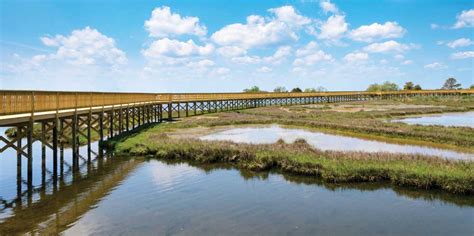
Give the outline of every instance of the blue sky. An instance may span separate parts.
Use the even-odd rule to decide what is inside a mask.
[[[465,88],[473,84],[474,40],[474,5],[472,1],[425,1],[393,0],[379,1],[357,0],[233,1],[103,1],[15,1],[1,0],[0,5],[0,88],[5,89],[81,90],[114,91],[177,92],[214,92],[237,91],[255,85],[269,91],[277,86],[305,88],[323,86],[330,90],[364,90],[369,84],[389,80],[401,85],[406,81],[412,81],[426,88],[439,88],[448,77],[455,77]]]

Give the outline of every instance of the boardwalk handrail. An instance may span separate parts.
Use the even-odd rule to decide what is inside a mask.
[[[427,94],[439,95],[448,94],[458,95],[463,94],[474,94],[474,90],[421,90],[376,92],[354,91],[314,92],[304,92],[294,93],[290,92],[280,93],[269,92],[249,93],[123,93],[101,92],[76,92],[54,91],[30,91],[8,90],[0,90],[0,115],[6,115],[60,110],[84,108],[128,104],[151,102],[156,103],[166,103],[225,100],[256,99],[298,98],[302,97],[331,96],[354,96],[358,95],[371,96],[418,94],[422,95]]]

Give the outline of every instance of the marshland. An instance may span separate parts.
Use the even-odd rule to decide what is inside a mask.
[[[394,185],[428,189],[441,189],[452,193],[472,195],[474,191],[474,128],[461,126],[414,125],[391,121],[407,116],[453,112],[466,112],[474,108],[474,98],[468,97],[430,98],[415,98],[392,101],[372,101],[319,105],[278,106],[219,113],[184,119],[171,123],[155,126],[133,136],[109,142],[117,155],[134,155],[155,157],[159,159],[188,160],[204,163],[224,162],[253,171],[276,170],[320,178],[328,182],[389,182]],[[331,141],[319,147],[308,144],[317,137],[299,138],[295,138],[289,143],[279,139],[272,143],[262,143],[257,141],[265,139],[265,127],[255,128],[253,137],[248,135],[244,129],[234,129],[256,125],[269,125],[269,124],[337,134],[340,140],[336,139],[332,143],[340,143],[343,137],[378,140],[380,142],[370,143],[357,150],[347,150],[328,147]],[[451,150],[464,160],[452,160],[423,150],[419,152],[398,151],[393,142],[401,146],[414,146],[429,147],[436,150]],[[380,146],[387,143],[393,143],[384,151],[376,151],[368,152],[369,146]],[[219,131],[232,132],[223,138],[212,138],[212,134],[219,136]],[[287,133],[282,136],[297,137],[295,133]],[[344,145],[348,146],[358,144],[353,141]],[[210,133],[211,138],[205,138]],[[280,128],[277,132],[285,131]]]

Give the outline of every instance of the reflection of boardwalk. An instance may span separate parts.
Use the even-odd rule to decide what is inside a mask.
[[[12,216],[3,220],[0,224],[0,235],[15,234],[23,233],[56,234],[62,231],[84,214],[124,180],[128,175],[132,171],[141,163],[141,159],[116,159],[108,157],[109,158],[97,158],[97,167],[88,169],[86,174],[81,175],[76,172],[73,182],[69,185],[62,185],[59,182],[59,189],[53,185],[51,193],[40,193],[37,201],[29,206],[24,206],[16,203],[12,209]]]

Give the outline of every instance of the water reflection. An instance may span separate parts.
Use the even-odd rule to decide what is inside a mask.
[[[465,196],[455,196],[434,192],[418,191],[418,194],[408,194],[404,191],[393,190],[385,185],[362,184],[358,185],[325,185],[313,178],[282,175],[277,173],[239,171],[228,166],[212,165],[198,165],[150,160],[145,164],[141,165],[114,191],[73,225],[64,232],[68,234],[126,234],[155,235],[174,234],[197,235],[222,234],[298,234],[306,235],[323,234],[341,235],[354,234],[423,234],[438,233],[469,234],[473,232],[470,222],[473,215],[473,199]],[[167,184],[157,183],[156,178],[163,178]],[[437,224],[431,225],[434,220]]]
[[[457,195],[435,191],[425,191],[396,187],[386,184],[363,183],[359,184],[336,184],[326,183],[316,178],[283,174],[276,172],[256,172],[234,169],[231,165],[221,164],[202,165],[189,162],[181,162],[136,158],[115,157],[102,159],[94,170],[38,199],[30,205],[12,206],[10,214],[4,214],[0,221],[0,234],[32,233],[47,234],[63,233],[72,235],[95,234],[138,234],[142,235],[183,234],[325,234],[377,234],[381,233],[396,234],[472,234],[474,230],[470,225],[474,216],[474,200],[471,196]],[[432,225],[433,220],[438,224]]]
[[[474,128],[474,111],[470,112],[448,113],[432,115],[417,117],[407,118],[395,120],[392,120],[392,122],[402,122],[410,124],[431,125],[454,126],[461,126]]]
[[[214,164],[204,165],[191,162],[182,162],[147,159],[140,157],[115,157],[105,154],[87,160],[84,146],[80,151],[83,156],[77,171],[72,170],[71,150],[66,148],[56,178],[53,174],[51,153],[47,153],[45,165],[41,162],[41,145],[34,144],[33,185],[28,189],[24,178],[17,182],[16,167],[16,153],[8,149],[0,158],[0,235],[21,234],[57,234],[76,235],[91,234],[108,235],[125,234],[148,235],[181,234],[193,235],[226,234],[300,234],[304,235],[323,234],[439,234],[472,235],[474,230],[470,225],[474,216],[474,200],[472,196],[456,195],[438,191],[423,191],[377,183],[349,184],[336,184],[326,183],[317,178],[291,175],[274,172],[254,172],[246,170],[238,170],[227,164]],[[100,155],[96,142],[92,149]]]
[[[395,144],[352,137],[329,134],[298,129],[283,128],[275,125],[276,126],[264,127],[233,128],[201,137],[202,140],[226,140],[235,142],[260,144],[265,143],[275,143],[278,139],[282,139],[286,142],[290,143],[300,138],[304,139],[311,145],[316,148],[323,150],[355,151],[372,152],[385,152],[396,153],[419,154],[438,156],[446,158],[455,159],[474,160],[474,154],[436,148],[413,145],[409,145]]]
[[[130,171],[138,165],[139,161],[135,160],[124,162],[116,162],[106,158],[99,161],[98,168],[90,172],[86,175],[79,177],[70,184],[61,183],[60,187],[48,194],[44,194],[35,201],[27,206],[16,205],[12,207],[12,214],[4,215],[0,221],[0,234],[17,233],[29,233],[52,234],[60,232],[67,228],[95,205],[125,178]]]

